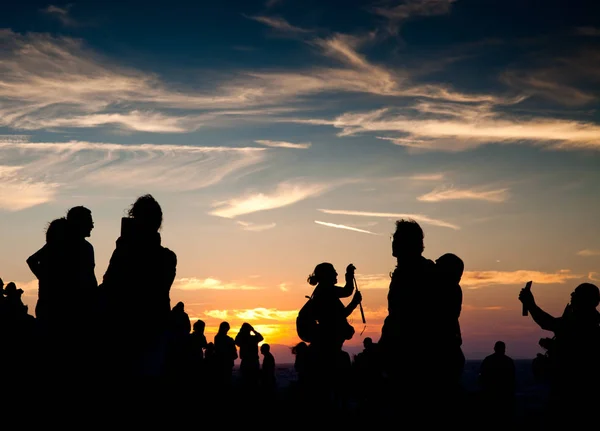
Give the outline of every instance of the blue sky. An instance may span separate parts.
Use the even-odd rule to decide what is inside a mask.
[[[120,218],[139,194],[152,193],[164,208],[163,242],[178,254],[178,278],[172,290],[171,301],[183,300],[192,319],[206,319],[208,334],[225,318],[235,327],[246,319],[262,328],[271,344],[294,344],[293,317],[309,288],[304,279],[320,261],[332,261],[340,273],[350,261],[357,265],[368,321],[366,334],[376,338],[384,315],[388,274],[393,268],[389,238],[397,218],[410,215],[425,229],[427,258],[454,251],[465,260],[463,329],[467,356],[475,358],[490,352],[496,339],[504,339],[515,356],[534,356],[542,332],[519,314],[518,289],[531,278],[540,304],[558,315],[569,299],[569,293],[579,282],[600,280],[600,153],[600,85],[600,7],[586,2],[543,2],[434,0],[349,2],[273,1],[205,2],[14,2],[4,8],[0,21],[0,170],[0,277],[18,282],[26,291],[24,298],[33,311],[37,285],[24,260],[43,244],[45,225],[75,204],[90,207],[96,224],[90,240],[96,250],[97,276],[100,281],[119,233]]]

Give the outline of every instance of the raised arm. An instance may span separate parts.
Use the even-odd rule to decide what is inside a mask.
[[[540,308],[535,302],[534,297],[530,289],[523,288],[519,295],[519,299],[526,307],[535,323],[539,325],[541,329],[555,332],[561,319],[552,316]]]
[[[362,296],[360,292],[361,291],[356,291],[353,298],[349,304],[345,307],[345,317],[349,317],[352,313],[360,303],[362,300]]]
[[[346,298],[352,295],[354,288],[354,275],[355,269],[354,265],[350,264],[346,267],[345,280],[346,282],[344,287],[337,288],[338,296],[340,298]]]
[[[254,332],[256,339],[257,344],[263,341],[264,339],[264,337],[257,331],[253,328],[252,329],[253,333]]]

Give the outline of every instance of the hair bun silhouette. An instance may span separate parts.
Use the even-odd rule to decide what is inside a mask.
[[[318,284],[319,280],[317,276],[314,273],[308,276],[307,281],[310,285],[315,286]]]

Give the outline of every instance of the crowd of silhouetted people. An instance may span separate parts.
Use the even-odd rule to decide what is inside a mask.
[[[516,375],[514,361],[507,355],[505,342],[496,342],[493,353],[483,360],[479,373],[480,395],[476,404],[470,403],[461,383],[465,365],[459,321],[463,298],[460,284],[465,264],[457,255],[448,252],[434,261],[424,257],[424,234],[419,224],[411,220],[397,220],[392,240],[392,254],[398,262],[390,277],[388,310],[378,342],[364,338],[364,350],[352,358],[342,347],[356,332],[347,319],[363,300],[356,286],[354,264],[347,265],[343,286],[338,286],[338,274],[332,263],[318,263],[306,281],[315,288],[297,314],[296,327],[301,342],[294,346],[296,380],[284,397],[278,389],[275,360],[263,336],[248,322],[243,323],[234,338],[229,335],[230,323],[222,321],[212,343],[204,336],[205,324],[201,319],[191,323],[182,301],[171,307],[170,290],[176,275],[177,255],[161,244],[162,208],[151,195],[139,196],[121,222],[121,232],[101,283],[96,280],[94,248],[87,240],[94,226],[91,210],[78,205],[47,225],[45,244],[26,260],[29,267],[40,283],[34,317],[20,299],[23,292],[12,281],[5,286],[0,279],[0,335],[1,339],[0,370],[17,370],[28,375],[37,392],[51,397],[57,387],[78,395],[103,389],[130,394],[125,389],[138,388],[138,393],[151,398],[168,390],[171,398],[194,396],[200,405],[222,406],[229,403],[249,415],[259,403],[272,407],[274,413],[298,414],[293,421],[326,418],[338,422],[346,418],[363,419],[372,424],[379,420],[417,421],[422,425],[463,423],[466,417],[493,418],[495,424],[509,423],[515,412]],[[551,424],[558,420],[591,419],[597,405],[600,357],[600,293],[597,286],[585,282],[576,287],[562,316],[554,317],[540,309],[527,285],[518,298],[536,323],[554,336],[539,340],[545,351],[533,359],[532,372],[536,382],[549,384],[549,397],[541,418]],[[239,379],[233,379],[234,362],[240,358]],[[340,299],[352,297],[346,305]]]

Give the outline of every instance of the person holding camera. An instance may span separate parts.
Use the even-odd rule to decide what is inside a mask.
[[[351,295],[354,290],[354,279],[355,267],[351,263],[346,267],[345,287],[336,286],[338,273],[331,263],[324,262],[316,266],[313,273],[308,277],[309,284],[316,286],[311,298],[314,317],[318,323],[315,337],[309,346],[310,356],[310,381],[315,384],[315,394],[323,396],[336,396],[336,389],[342,377],[338,375],[345,358],[342,349],[344,342],[352,338],[354,334],[354,328],[348,323],[347,319],[362,301],[362,294],[356,290],[352,299],[348,305],[344,305],[340,299]]]

